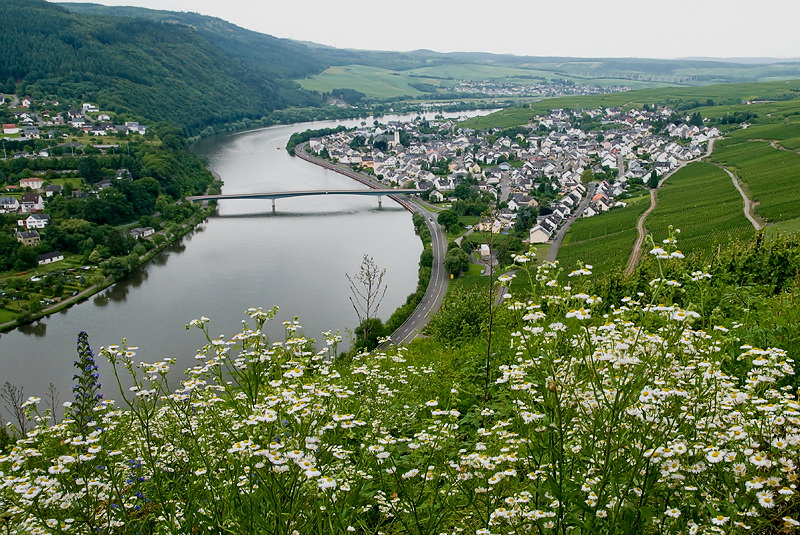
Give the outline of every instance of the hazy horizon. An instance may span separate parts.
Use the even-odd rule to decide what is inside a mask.
[[[686,58],[800,60],[800,39],[794,38],[794,22],[800,18],[800,4],[792,0],[763,0],[756,9],[738,0],[673,0],[668,7],[652,0],[609,0],[602,2],[583,0],[563,0],[559,2],[512,0],[496,8],[494,13],[482,2],[475,0],[445,0],[434,3],[421,0],[407,0],[401,8],[392,3],[386,7],[367,0],[351,0],[344,6],[324,0],[304,0],[301,9],[272,1],[232,0],[222,3],[217,0],[99,0],[91,3],[113,6],[133,6],[160,10],[193,12],[219,18],[241,27],[273,36],[341,48],[398,52],[425,49],[443,53],[464,52],[583,58],[623,58],[682,59]],[[61,0],[67,3],[81,0]]]

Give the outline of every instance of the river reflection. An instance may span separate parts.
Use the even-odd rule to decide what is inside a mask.
[[[47,324],[44,322],[33,322],[35,323],[20,326],[18,329],[22,334],[29,336],[40,337],[44,337],[47,332]]]

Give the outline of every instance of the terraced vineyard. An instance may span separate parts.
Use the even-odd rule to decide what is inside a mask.
[[[766,141],[756,141],[744,139],[727,139],[718,143],[712,156],[712,160],[726,166],[740,178],[743,187],[752,201],[759,203],[755,208],[756,214],[768,222],[778,223],[800,218],[800,154],[774,148]]]
[[[729,138],[737,140],[764,140],[773,141],[778,148],[795,151],[800,147],[800,116],[797,115],[785,118],[783,122],[775,123],[755,124],[745,129],[736,130],[730,133]]]
[[[696,162],[688,165],[671,176],[658,191],[658,205],[645,221],[645,226],[658,242],[666,237],[669,224],[681,229],[678,248],[685,253],[701,250],[710,250],[721,244],[737,239],[747,239],[753,235],[754,229],[743,213],[743,200],[733,185],[729,176],[721,169],[711,164],[703,162]]]
[[[560,264],[570,271],[580,261],[591,264],[597,272],[625,267],[633,245],[637,237],[636,224],[639,217],[649,207],[649,195],[627,200],[628,207],[612,209],[608,212],[588,218],[582,218],[574,222],[566,236],[557,258]]]

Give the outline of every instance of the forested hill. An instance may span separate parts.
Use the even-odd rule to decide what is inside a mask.
[[[245,117],[258,118],[272,110],[293,106],[306,106],[320,103],[320,97],[283,78],[247,69],[246,65],[229,57],[189,26],[138,19],[73,13],[60,6],[40,0],[3,0],[0,4],[0,50],[0,91],[39,98],[90,100],[103,109],[183,126],[188,133],[195,133],[210,125],[234,121]]]
[[[425,50],[409,52],[399,52],[339,49],[323,45],[278,38],[242,28],[221,19],[192,12],[177,12],[134,7],[110,6],[88,3],[70,3],[57,4],[72,12],[87,15],[104,15],[118,17],[143,19],[168,24],[181,25],[192,28],[218,50],[254,72],[267,76],[276,76],[293,79],[318,74],[330,66],[357,64],[396,70],[402,70],[428,66],[467,63],[496,63],[519,62],[520,58],[513,56],[508,57],[491,54],[448,54]]]

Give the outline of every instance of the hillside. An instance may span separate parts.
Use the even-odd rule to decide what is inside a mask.
[[[18,443],[2,436],[0,495],[9,533],[293,533],[375,533],[577,534],[722,533],[792,533],[799,524],[796,483],[800,425],[792,358],[798,343],[795,264],[800,249],[794,240],[770,244],[755,242],[726,251],[712,268],[672,259],[649,262],[631,279],[597,279],[530,267],[530,256],[521,256],[517,268],[521,283],[512,306],[494,306],[479,292],[468,292],[461,303],[443,310],[456,329],[398,348],[335,359],[339,336],[326,332],[320,349],[293,328],[284,340],[269,340],[264,333],[277,310],[250,308],[241,332],[223,338],[205,316],[189,322],[207,341],[180,385],[166,380],[175,359],[140,364],[136,347],[110,346],[93,355],[89,333],[78,334],[75,397],[61,419],[49,417],[48,400],[31,396],[19,407],[36,421],[20,420],[30,430]],[[118,391],[117,403],[100,396],[98,371],[98,359],[110,359],[119,375],[136,374],[135,387]]]
[[[0,22],[5,30],[0,37],[0,88],[4,92],[31,96],[35,99],[84,99],[122,115],[181,125],[188,134],[197,134],[206,128],[245,121],[286,122],[341,115],[349,110],[324,107],[324,97],[340,89],[354,89],[365,94],[358,111],[368,112],[385,99],[431,98],[456,100],[492,97],[478,85],[485,79],[506,87],[506,100],[517,98],[522,88],[542,83],[566,84],[567,92],[578,86],[631,88],[790,77],[797,72],[797,63],[746,64],[714,61],[532,57],[478,53],[442,53],[426,50],[399,52],[343,50],[321,45],[287,40],[240,28],[223,20],[194,13],[183,13],[127,7],[109,7],[90,4],[56,4],[38,0],[10,0],[0,3]],[[312,110],[311,114],[273,113],[290,108]],[[551,92],[550,86],[536,89],[535,95]]]
[[[320,104],[319,97],[304,91],[295,84],[280,78],[260,75],[231,60],[190,27],[144,20],[97,16],[76,15],[59,6],[38,0],[11,0],[0,3],[0,23],[4,29],[0,38],[0,45],[4,52],[0,58],[0,78],[5,84],[3,90],[36,98],[81,99],[94,101],[102,108],[118,113],[181,125],[191,134],[209,125],[235,121],[244,117],[258,118],[274,109]]]

